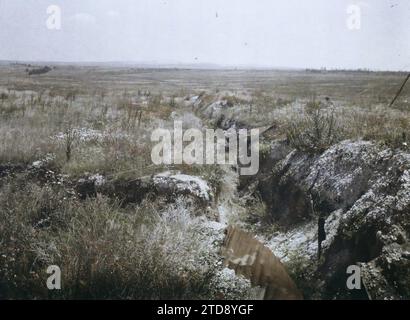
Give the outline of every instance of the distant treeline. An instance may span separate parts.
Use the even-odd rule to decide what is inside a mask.
[[[29,75],[38,75],[47,73],[52,70],[52,68],[48,66],[44,66],[44,67],[32,69],[26,69],[26,71],[28,74]]]
[[[366,73],[370,74],[373,73],[394,74],[405,74],[409,73],[405,71],[382,71],[372,70],[364,68],[354,69],[329,69],[325,68],[317,69],[310,69],[308,68],[304,70],[309,73]]]

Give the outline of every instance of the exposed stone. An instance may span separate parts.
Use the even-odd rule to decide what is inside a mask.
[[[170,200],[174,200],[180,196],[185,196],[190,197],[199,204],[206,206],[210,205],[214,197],[212,190],[206,181],[199,177],[182,174],[177,171],[168,171],[156,175],[137,178],[119,179],[107,179],[100,175],[93,175],[80,179],[76,184],[76,189],[81,198],[92,197],[96,196],[98,193],[106,195],[110,197],[115,197],[120,200],[122,204],[139,203],[149,195],[165,196]]]
[[[182,174],[179,172],[173,172],[169,171],[154,176],[152,180],[153,180],[153,184],[156,190],[164,194],[174,193],[175,194],[184,194],[193,195],[205,202],[211,201],[213,197],[212,191],[207,182],[201,178],[194,176]]]
[[[317,237],[310,236],[308,231],[315,227],[319,215],[323,217],[326,237],[322,244],[322,258],[317,265],[316,276],[323,280],[322,298],[369,298],[373,299],[410,298],[409,258],[408,260],[410,228],[410,155],[406,153],[382,148],[372,142],[347,140],[337,144],[318,156],[308,156],[296,151],[287,152],[286,141],[275,141],[272,146],[271,163],[266,164],[257,178],[259,184],[258,189],[263,199],[268,206],[273,222],[286,227],[287,231],[276,233],[268,242],[273,251],[288,257],[310,257],[313,261],[318,258],[312,249],[317,247]],[[358,264],[362,265],[364,289],[359,292],[350,292],[346,286],[346,270],[348,266]]]

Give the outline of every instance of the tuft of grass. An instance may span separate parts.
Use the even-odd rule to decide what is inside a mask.
[[[306,106],[306,115],[301,118],[295,118],[290,122],[286,132],[290,145],[298,150],[312,154],[316,154],[321,153],[334,144],[339,141],[341,136],[337,125],[333,108],[329,107],[325,107],[321,102],[311,101]]]

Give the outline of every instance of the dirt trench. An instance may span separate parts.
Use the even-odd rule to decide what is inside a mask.
[[[237,190],[239,182],[238,169],[228,166],[223,166],[223,174],[221,178],[221,191],[218,200],[218,205],[219,219],[220,223],[226,226],[225,233],[225,237],[221,252],[224,259],[224,265],[229,268],[235,271],[236,274],[243,276],[251,281],[252,286],[259,287],[258,293],[259,299],[270,300],[300,300],[304,298],[289,275],[285,267],[269,248],[251,234],[242,230],[234,224],[235,219],[244,208],[239,204]]]

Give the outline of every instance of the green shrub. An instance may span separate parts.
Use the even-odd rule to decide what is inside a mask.
[[[306,114],[299,117],[294,117],[287,127],[287,138],[291,145],[298,150],[313,154],[321,153],[340,140],[340,133],[336,121],[333,108],[325,106],[319,102],[311,101],[306,106]]]

